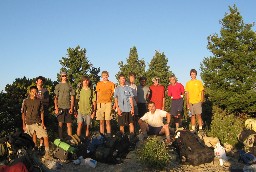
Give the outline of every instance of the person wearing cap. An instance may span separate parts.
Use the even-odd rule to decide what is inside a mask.
[[[164,110],[165,102],[165,87],[163,85],[159,84],[160,80],[160,78],[156,77],[155,76],[152,80],[153,84],[150,87],[150,89],[151,93],[150,98],[151,96],[150,101],[154,102],[155,104],[156,109],[159,109]]]
[[[195,121],[197,117],[197,119],[199,127],[199,131],[203,130],[202,129],[202,126],[203,124],[201,115],[202,111],[202,103],[204,100],[204,89],[203,85],[201,81],[196,79],[197,73],[198,72],[194,69],[192,69],[191,68],[190,73],[191,80],[186,83],[185,92],[186,90],[186,95],[187,109],[191,111],[192,114],[191,119],[192,131],[195,131],[196,121]]]
[[[62,129],[63,123],[66,123],[67,125],[67,133],[70,137],[72,134],[72,117],[74,106],[74,98],[75,92],[70,84],[68,83],[67,78],[67,73],[65,72],[61,72],[60,74],[61,78],[61,82],[55,86],[55,91],[54,89],[55,97],[54,101],[55,107],[55,113],[57,117],[58,121],[58,128],[59,138],[63,139],[63,133]]]
[[[181,123],[181,119],[182,119],[181,113],[183,109],[183,102],[184,90],[184,86],[180,83],[177,82],[177,79],[175,75],[171,75],[169,78],[170,84],[168,87],[167,92],[168,92],[168,96],[171,97],[172,100],[171,105],[171,112],[170,112],[173,117],[174,117],[174,121],[176,126],[176,130],[178,129]]]
[[[137,102],[138,110],[138,116],[141,117],[148,111],[147,104],[148,98],[149,100],[150,91],[149,87],[146,84],[147,78],[145,77],[140,77],[139,79],[140,85],[138,85],[137,90],[137,94],[138,104]]]

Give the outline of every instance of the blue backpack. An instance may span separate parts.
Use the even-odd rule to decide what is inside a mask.
[[[247,154],[244,150],[240,150],[239,153],[239,161],[242,161],[246,164],[250,165],[256,163],[256,158],[253,154],[249,152]]]

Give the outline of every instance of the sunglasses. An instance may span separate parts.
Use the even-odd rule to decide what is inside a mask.
[[[66,77],[66,75],[62,75],[61,77]]]

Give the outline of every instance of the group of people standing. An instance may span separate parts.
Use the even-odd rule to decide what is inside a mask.
[[[135,136],[135,125],[139,124],[142,133],[145,138],[149,134],[166,134],[166,142],[170,142],[170,136],[169,125],[173,117],[177,129],[180,126],[182,117],[184,95],[186,98],[187,108],[192,112],[191,120],[192,130],[195,130],[196,122],[195,123],[196,115],[200,131],[202,128],[202,120],[201,116],[202,110],[202,105],[204,94],[202,81],[196,79],[197,71],[191,68],[190,74],[191,80],[187,82],[185,89],[181,83],[178,83],[176,77],[173,75],[169,77],[170,85],[166,88],[160,84],[160,78],[155,77],[152,79],[153,85],[147,86],[147,77],[140,77],[138,86],[135,84],[136,76],[133,72],[129,73],[129,81],[126,81],[126,77],[122,74],[118,75],[119,84],[115,87],[114,83],[108,80],[109,74],[106,70],[101,73],[101,81],[98,82],[95,90],[92,88],[90,78],[86,76],[82,76],[78,89],[74,90],[68,81],[66,72],[60,72],[60,82],[55,86],[54,111],[58,121],[58,132],[59,138],[63,138],[63,123],[67,124],[67,134],[72,136],[72,114],[77,118],[77,135],[81,136],[83,126],[85,126],[85,135],[87,138],[90,134],[90,127],[91,121],[96,117],[100,124],[99,131],[109,137],[111,136],[111,114],[112,110],[116,110],[118,117],[118,123],[121,133],[125,132],[125,126],[129,126],[130,137]],[[46,152],[46,156],[49,151],[48,137],[44,121],[44,116],[48,110],[49,100],[49,92],[43,87],[44,77],[40,76],[36,78],[36,85],[29,88],[29,97],[23,101],[22,110],[23,129],[33,137],[35,143],[37,138],[43,138]],[[165,96],[170,96],[172,100],[170,113],[164,110],[165,104]]]

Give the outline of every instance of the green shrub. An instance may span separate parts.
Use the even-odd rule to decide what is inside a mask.
[[[157,137],[149,137],[140,149],[137,149],[137,152],[139,156],[139,159],[141,162],[149,167],[152,167],[157,169],[161,169],[167,166],[168,162],[169,164],[170,157],[168,153],[168,151],[164,142],[159,140]]]
[[[215,107],[213,107],[213,116],[212,121],[210,127],[210,131],[207,133],[209,136],[218,137],[222,144],[227,143],[231,144],[232,146],[236,146],[238,143],[237,136],[243,129],[244,123],[244,119],[241,118],[232,114],[227,113],[224,109],[224,111],[219,108]]]

